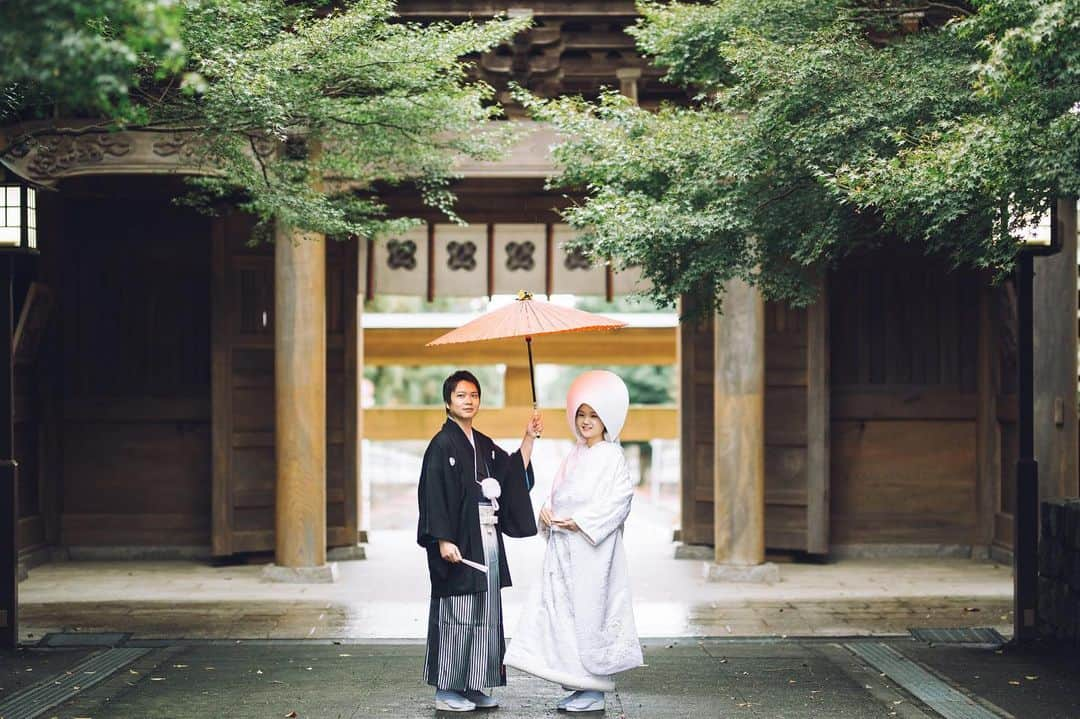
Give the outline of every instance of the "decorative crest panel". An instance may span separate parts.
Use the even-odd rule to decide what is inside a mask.
[[[487,225],[472,225],[464,227],[452,224],[436,224],[432,257],[434,295],[442,297],[474,297],[489,294],[488,283],[488,270]]]
[[[494,224],[493,229],[493,294],[512,294],[523,289],[538,294],[546,293],[547,251],[546,226],[541,224]]]
[[[372,280],[373,289],[384,294],[395,294],[421,296],[427,294],[428,280],[428,227],[424,225],[404,233],[383,239],[375,243],[372,254],[372,270],[368,275]]]

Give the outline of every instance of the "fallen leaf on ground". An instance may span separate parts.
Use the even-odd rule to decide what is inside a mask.
[[[285,715],[286,719],[294,719],[298,716],[296,711],[290,711],[289,713]]]
[[[1038,680],[1039,677],[1036,675],[1025,675],[1025,678],[1030,681]]]
[[[977,607],[965,607],[964,610],[966,612],[977,612],[981,611],[981,609]]]
[[[1019,681],[1013,680],[1009,680],[1008,684],[1016,686],[1020,686],[1021,683]]]

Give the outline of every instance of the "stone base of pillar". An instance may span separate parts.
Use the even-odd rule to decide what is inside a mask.
[[[713,559],[715,555],[715,551],[713,547],[708,545],[701,545],[678,543],[675,548],[674,559],[684,559],[709,561]]]
[[[333,547],[328,549],[327,554],[328,561],[338,561],[361,560],[366,559],[366,550],[363,544],[359,543],[351,546]]]
[[[328,563],[320,566],[300,567],[287,567],[271,564],[265,566],[262,573],[262,578],[270,582],[283,583],[333,583],[337,580],[338,572],[336,563]]]
[[[760,583],[771,584],[779,581],[779,569],[776,564],[769,562],[756,565],[732,565],[707,562],[704,566],[704,576],[706,581],[715,582],[750,583]]]

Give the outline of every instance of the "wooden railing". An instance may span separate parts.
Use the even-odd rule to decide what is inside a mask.
[[[372,440],[429,440],[446,419],[444,409],[437,407],[396,407],[392,408],[369,408],[364,410],[364,438]],[[678,410],[672,406],[633,406],[630,411],[621,440],[626,441],[646,441],[654,439],[676,439],[678,435]],[[529,406],[482,408],[475,421],[477,429],[491,436],[502,438],[516,437],[522,434],[532,410]],[[571,435],[563,407],[542,408],[545,426],[544,438],[552,439],[570,439]]]
[[[447,327],[364,327],[364,362],[368,365],[405,365],[456,364],[465,368],[496,363],[505,364],[505,407],[483,407],[475,422],[478,429],[495,437],[515,437],[523,432],[532,410],[527,368],[528,364],[524,341],[516,340],[426,348],[425,343],[447,331]],[[614,332],[557,334],[537,337],[533,342],[535,362],[544,364],[629,366],[674,364],[677,358],[676,327],[629,327]],[[430,407],[374,407],[364,409],[364,437],[373,440],[429,440],[446,417],[443,407]],[[643,405],[631,407],[621,440],[632,441],[678,438],[678,410],[676,405]],[[545,437],[568,440],[571,436],[563,407],[544,407]]]

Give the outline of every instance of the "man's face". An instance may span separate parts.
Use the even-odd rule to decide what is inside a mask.
[[[456,420],[470,422],[479,410],[480,404],[480,394],[477,386],[466,380],[460,380],[451,393],[448,408],[449,415]]]

